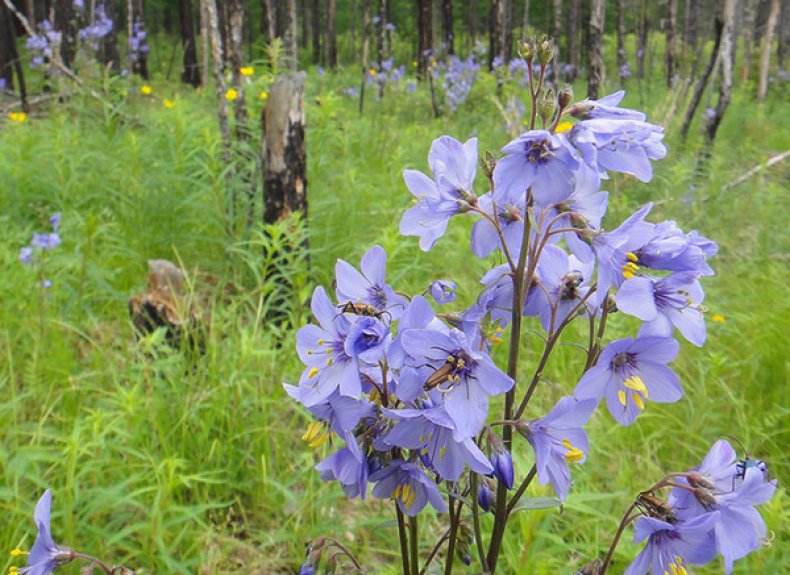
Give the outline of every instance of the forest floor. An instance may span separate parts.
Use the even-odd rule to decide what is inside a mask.
[[[5,270],[0,287],[0,497],[0,550],[33,543],[32,506],[45,487],[54,490],[53,532],[57,540],[149,573],[294,573],[311,538],[329,534],[348,544],[375,573],[396,572],[395,528],[388,501],[347,501],[336,484],[324,484],[312,468],[323,456],[299,440],[309,419],[283,392],[282,382],[297,382],[301,367],[294,350],[294,332],[307,318],[298,304],[289,308],[288,321],[265,323],[277,261],[261,265],[260,253],[272,254],[280,244],[246,221],[243,199],[230,225],[213,90],[193,91],[156,71],[147,97],[136,79],[112,81],[105,90],[133,121],[123,121],[87,96],[73,93],[63,105],[41,104],[23,122],[0,123],[0,266]],[[619,174],[608,181],[611,226],[646,201],[655,201],[653,221],[669,218],[718,242],[721,250],[711,263],[718,273],[706,283],[709,338],[704,349],[685,344],[675,365],[686,394],[678,404],[654,405],[631,427],[620,427],[600,409],[588,425],[592,447],[586,464],[575,468],[572,494],[564,508],[519,512],[505,541],[503,573],[568,574],[606,549],[622,512],[636,493],[666,473],[696,466],[711,444],[725,434],[737,438],[753,456],[767,460],[781,488],[763,509],[772,545],[736,564],[736,573],[781,573],[789,566],[790,481],[787,361],[790,308],[789,160],[724,191],[723,186],[790,146],[788,87],[774,84],[764,105],[754,104],[755,82],[737,88],[707,162],[697,163],[702,141],[697,121],[686,144],[677,135],[686,97],[666,89],[658,60],[645,81],[628,80],[625,106],[646,110],[651,121],[667,126],[668,158],[655,164],[655,178],[648,185]],[[293,273],[294,299],[303,301],[315,284],[330,286],[337,257],[353,263],[375,242],[387,248],[389,280],[405,292],[418,293],[437,276],[459,282],[459,307],[474,301],[477,281],[491,263],[471,256],[465,224],[455,225],[430,253],[420,252],[415,238],[400,237],[397,223],[412,199],[400,175],[405,168],[427,170],[427,152],[435,136],[479,137],[481,150],[498,151],[509,139],[497,102],[496,81],[486,73],[474,86],[470,98],[455,111],[434,119],[427,87],[388,86],[383,99],[368,97],[362,118],[346,89],[359,83],[355,66],[337,74],[310,69],[306,93],[310,268]],[[176,260],[192,273],[194,292],[201,294],[208,331],[205,355],[198,359],[163,345],[158,335],[135,341],[127,312],[128,297],[145,289],[148,259]],[[547,368],[549,384],[534,405],[537,416],[574,385],[578,375],[578,350],[565,345]],[[21,265],[18,252],[55,212],[62,214],[60,247],[48,253],[45,271]],[[246,93],[257,119],[270,77],[255,75]],[[626,537],[617,550],[614,572],[620,573],[639,549]],[[524,443],[515,455],[521,473],[531,460]],[[525,94],[508,83],[499,101]],[[694,571],[702,575],[723,572],[720,562]],[[42,272],[53,285],[44,291],[36,287]],[[550,488],[533,485],[530,495],[548,495]],[[621,319],[614,333],[629,332]]]

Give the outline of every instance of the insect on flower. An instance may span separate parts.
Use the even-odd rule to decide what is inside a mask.
[[[735,464],[735,473],[732,479],[732,491],[736,490],[736,484],[739,479],[743,481],[746,476],[747,470],[755,468],[761,470],[766,481],[770,481],[771,477],[767,463],[763,460],[752,457],[739,440],[733,436],[725,435],[725,437],[736,443],[744,455]]]
[[[448,356],[444,364],[439,367],[423,384],[423,388],[426,392],[448,381],[451,385],[460,381],[461,372],[473,361],[464,351],[459,351],[454,355],[448,352]],[[449,391],[449,389],[443,389],[439,388],[439,391]],[[470,376],[471,380],[475,378]]]
[[[666,522],[672,524],[676,523],[677,519],[675,514],[671,507],[664,501],[655,496],[649,492],[641,492],[636,499],[636,507],[642,511],[646,516],[655,518]]]
[[[347,313],[360,316],[371,317],[382,320],[385,315],[391,320],[391,314],[386,310],[380,310],[372,305],[364,303],[355,303],[351,301],[336,306],[340,309],[340,313]]]

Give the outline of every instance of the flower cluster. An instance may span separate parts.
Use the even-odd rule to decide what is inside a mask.
[[[107,16],[106,9],[104,4],[99,4],[95,10],[95,17],[93,23],[80,30],[78,35],[81,40],[88,43],[92,50],[97,51],[99,48],[99,40],[103,38],[113,30],[113,21]]]
[[[699,467],[683,474],[674,474],[675,485],[666,502],[642,495],[636,504],[644,514],[636,519],[634,542],[647,540],[647,544],[626,571],[626,575],[645,575],[649,573],[686,573],[684,564],[703,565],[721,554],[728,575],[732,572],[734,561],[760,548],[766,540],[766,525],[755,507],[769,500],[776,490],[777,482],[769,476],[765,463],[748,457],[740,460],[728,440],[719,440],[713,446]]]
[[[28,38],[26,42],[26,48],[31,52],[32,60],[31,65],[34,67],[39,67],[52,58],[53,52],[53,47],[59,45],[61,36],[59,32],[55,30],[49,20],[45,19],[38,24],[38,33]]]
[[[144,29],[143,24],[139,19],[135,19],[132,28],[132,34],[129,39],[129,45],[130,57],[133,62],[137,62],[145,54],[150,50],[147,41],[147,33]]]
[[[478,77],[481,67],[473,53],[467,59],[463,60],[452,54],[447,61],[438,63],[430,69],[434,78],[439,81],[439,85],[444,93],[446,102],[450,109],[454,111],[466,101]]]
[[[380,85],[389,84],[397,85],[406,75],[406,67],[403,65],[396,67],[394,63],[394,58],[391,57],[381,62],[378,69],[371,68],[366,75],[366,81],[370,84]]]
[[[60,224],[61,218],[60,214],[55,214],[49,218],[49,222],[52,227],[53,231],[48,233],[35,233],[31,241],[30,245],[22,247],[19,253],[19,260],[24,264],[30,266],[34,265],[37,260],[42,273],[46,252],[53,250],[61,244],[62,240],[58,232],[58,228]],[[39,282],[39,287],[48,288],[52,285],[51,281],[42,276]],[[36,257],[36,251],[38,251],[38,257]]]

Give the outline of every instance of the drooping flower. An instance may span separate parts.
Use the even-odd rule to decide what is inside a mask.
[[[471,437],[459,441],[454,438],[454,423],[447,413],[444,406],[440,404],[423,409],[404,409],[396,410],[382,409],[383,414],[396,421],[395,426],[380,440],[388,446],[417,450],[434,471],[443,479],[449,481],[457,481],[468,464],[473,471],[482,474],[491,474],[494,469]]]
[[[648,337],[626,338],[614,341],[604,348],[596,364],[584,374],[574,391],[574,396],[579,399],[606,399],[607,407],[614,418],[622,425],[630,425],[644,409],[646,400],[667,403],[678,401],[684,393],[677,377],[667,364],[675,359],[679,350],[679,342],[669,337]]]
[[[493,491],[493,483],[488,483],[490,482],[483,477],[478,488],[478,492],[477,496],[478,504],[483,510],[487,512],[493,509],[495,497]]]
[[[364,501],[366,495],[369,478],[369,463],[352,434],[348,433],[345,438],[346,446],[321,461],[315,468],[321,475],[321,479],[325,481],[337,480],[341,485],[344,492],[350,500],[358,496]]]
[[[433,176],[433,180],[421,172],[414,170],[405,170],[403,175],[410,192],[417,198],[417,203],[404,213],[400,223],[400,230],[403,235],[420,236],[420,248],[427,252],[444,233],[450,218],[456,214],[468,211],[477,201],[473,188],[477,165],[477,139],[473,138],[462,144],[450,136],[443,136],[433,141],[429,157],[429,161]]]
[[[38,532],[35,542],[27,557],[27,567],[18,570],[19,575],[49,575],[60,565],[71,561],[74,557],[70,549],[57,545],[51,536],[50,529],[51,491],[47,489],[38,502],[35,509],[34,518]]]
[[[537,205],[544,207],[560,202],[567,198],[573,190],[575,173],[581,162],[575,150],[563,134],[553,134],[544,130],[532,130],[523,134],[504,147],[501,151],[509,155],[499,160],[494,171],[494,199],[499,203],[517,205],[526,194],[528,189],[532,187],[532,196]]]
[[[430,373],[422,384],[424,390],[437,389],[444,393],[446,411],[454,423],[455,437],[458,441],[475,436],[482,427],[488,414],[489,397],[506,392],[514,385],[514,381],[498,369],[487,354],[472,349],[466,336],[456,328],[447,333],[428,329],[412,330],[404,334],[402,344],[406,352],[419,361],[418,365],[424,366],[422,373]]]
[[[517,260],[520,252],[523,239],[526,196],[522,196],[513,203],[508,203],[506,198],[503,203],[496,203],[496,215],[494,211],[494,202],[492,196],[488,193],[478,198],[480,210],[488,214],[492,219],[496,218],[500,227],[501,232],[512,258]],[[496,229],[487,218],[480,218],[473,226],[471,234],[471,247],[474,254],[478,257],[482,258],[487,256],[497,248],[504,250],[501,239]]]
[[[589,445],[587,434],[582,427],[587,421],[595,409],[597,401],[589,399],[579,401],[571,397],[563,397],[545,417],[532,421],[519,423],[517,429],[531,444],[535,452],[537,472],[539,483],[543,485],[551,483],[559,500],[565,502],[572,482],[568,463],[584,463]]]
[[[416,464],[394,459],[389,465],[377,471],[370,476],[370,481],[376,483],[372,490],[373,496],[382,499],[391,498],[395,500],[402,512],[409,516],[414,517],[429,503],[438,511],[443,513],[447,511],[447,504],[437,486]]]
[[[493,473],[495,477],[509,489],[513,489],[514,479],[514,467],[511,453],[505,446],[501,439],[493,433],[489,432],[487,438],[489,453],[489,459],[493,468]]]
[[[308,410],[319,420],[328,422],[330,430],[340,435],[353,431],[361,419],[375,417],[376,412],[369,400],[363,397],[358,399],[340,394],[339,390],[336,390],[324,400],[309,406]],[[295,400],[304,405],[305,401],[304,395],[308,401],[312,399],[313,392],[304,388],[284,384],[285,392]]]
[[[706,328],[701,303],[704,298],[704,294],[698,280],[699,275],[695,272],[677,272],[665,277],[639,276],[628,279],[623,283],[616,295],[617,306],[620,311],[637,317],[645,322],[639,332],[640,336],[650,335],[668,337],[672,336],[673,328],[677,327],[686,339],[695,345],[702,346],[706,338]]]
[[[633,263],[637,266],[642,266],[656,270],[696,272],[701,275],[705,276],[714,275],[713,269],[707,264],[707,258],[716,254],[718,250],[716,243],[701,236],[694,230],[686,234],[672,221],[665,221],[654,225],[650,240],[633,252]]]
[[[456,297],[456,286],[455,282],[447,280],[436,280],[430,284],[430,293],[436,303],[442,305],[455,301]]]
[[[637,543],[647,539],[647,544],[627,569],[624,575],[672,574],[686,575],[685,562],[699,565],[707,563],[715,557],[716,550],[709,535],[711,529],[718,519],[718,512],[704,514],[691,520],[672,523],[653,517],[639,517],[635,524],[634,542]]]
[[[384,318],[398,319],[405,309],[408,302],[404,297],[396,293],[386,281],[386,266],[387,256],[383,248],[379,246],[374,246],[363,255],[360,266],[362,273],[342,259],[338,259],[336,266],[337,297],[341,305],[348,302],[368,304],[383,314]]]

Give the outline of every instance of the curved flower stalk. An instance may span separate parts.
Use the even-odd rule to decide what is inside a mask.
[[[338,480],[347,496],[364,498],[366,493],[395,501],[403,575],[420,573],[419,516],[426,512],[446,513],[448,526],[424,560],[422,571],[443,556],[446,574],[451,575],[456,556],[467,564],[476,558],[480,572],[496,573],[508,521],[514,511],[540,505],[520,502],[536,477],[541,485],[551,484],[557,504],[570,498],[574,467],[587,461],[591,443],[584,428],[602,398],[617,423],[631,426],[651,401],[669,403],[683,398],[681,380],[669,366],[680,352],[674,329],[696,346],[705,343],[703,279],[714,272],[708,263],[718,246],[695,231],[684,232],[673,221],[650,222],[651,202],[641,207],[618,226],[605,223],[609,194],[600,188],[612,171],[628,173],[645,182],[652,178],[652,162],[666,155],[662,128],[649,123],[644,113],[619,106],[624,94],[574,104],[570,89],[547,93],[543,82],[555,47],[549,39],[524,43],[520,50],[532,105],[527,131],[502,148],[501,160],[488,153],[479,162],[488,185],[476,188],[479,142],[443,136],[433,141],[428,158],[432,176],[406,169],[403,178],[415,201],[400,220],[401,234],[419,237],[419,247],[426,252],[440,242],[451,220],[460,214],[473,219],[470,250],[478,257],[498,256],[499,262],[482,277],[480,292],[471,307],[454,310],[456,283],[438,278],[423,294],[410,296],[385,283],[385,251],[376,246],[362,257],[361,272],[342,260],[336,266],[337,304],[319,286],[312,301],[316,324],[301,328],[296,347],[305,368],[298,387],[286,386],[288,393],[319,419],[309,425],[304,441],[317,449],[339,438],[318,466],[324,481]],[[773,491],[759,467],[740,465],[741,473],[723,475],[740,495],[729,494],[704,474],[675,474],[640,495],[626,513],[613,545],[630,523],[636,522],[638,540],[648,542],[629,572],[684,573],[685,565],[704,562],[719,552],[728,565],[754,547],[765,531],[753,508]],[[573,322],[584,323],[586,360],[578,381],[556,382],[563,396],[547,414],[530,403],[540,393],[555,345]],[[524,373],[519,359],[522,334],[527,323],[544,338],[537,363]],[[606,342],[607,326],[625,314],[642,321],[631,336]],[[684,512],[673,502],[692,493],[702,507]],[[733,544],[735,517],[748,526],[740,548]],[[605,561],[594,560],[584,572],[601,574],[609,566],[614,545]],[[507,342],[507,366],[498,367],[494,350]],[[499,418],[490,413],[491,397],[505,396]],[[484,534],[481,511],[494,514],[490,534]],[[669,486],[679,490],[665,503],[654,494]],[[515,465],[517,450],[526,454],[530,467]]]

